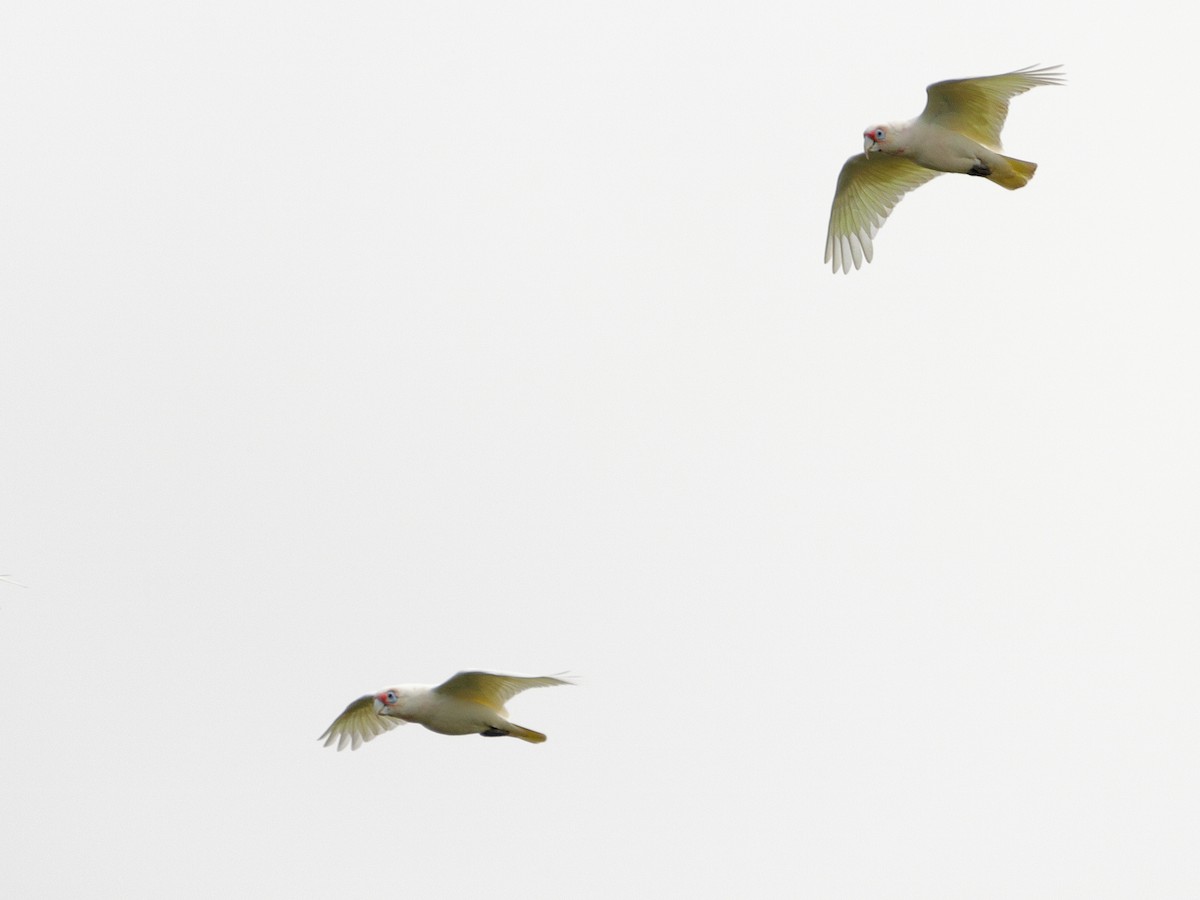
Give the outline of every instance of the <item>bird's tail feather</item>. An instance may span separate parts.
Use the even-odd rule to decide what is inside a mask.
[[[994,166],[988,179],[1010,190],[1016,190],[1026,185],[1033,176],[1037,168],[1035,163],[1019,160],[1014,158],[1001,156],[1004,165]]]
[[[510,731],[510,736],[532,743],[541,743],[547,740],[547,735],[509,723],[506,728]]]

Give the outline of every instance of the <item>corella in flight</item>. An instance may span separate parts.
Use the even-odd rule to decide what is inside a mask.
[[[489,737],[511,736],[533,743],[545,742],[546,735],[509,722],[504,704],[518,693],[530,688],[570,684],[574,683],[555,676],[526,676],[474,671],[458,673],[440,685],[399,685],[366,695],[352,702],[318,740],[324,739],[326,748],[336,742],[339,752],[348,745],[353,749],[396,727],[412,722],[438,733],[450,735],[478,734]]]
[[[872,239],[902,196],[944,172],[981,176],[1013,191],[1031,180],[1037,165],[1000,154],[1000,135],[1008,110],[1008,100],[1037,86],[1064,83],[1058,66],[1043,68],[1029,67],[1000,75],[943,81],[928,86],[926,107],[920,116],[906,123],[873,126],[864,132],[864,155],[850,158],[841,169],[832,206],[824,261],[832,260],[834,273],[861,267],[863,259],[873,260]]]

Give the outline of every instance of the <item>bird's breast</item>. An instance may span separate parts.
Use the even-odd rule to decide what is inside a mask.
[[[957,132],[935,126],[926,126],[921,128],[914,128],[908,137],[907,149],[909,158],[923,167],[942,172],[965,173],[978,161],[981,148],[975,141]]]

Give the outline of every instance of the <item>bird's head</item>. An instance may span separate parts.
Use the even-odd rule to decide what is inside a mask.
[[[392,715],[394,709],[400,701],[400,697],[395,689],[387,689],[379,693],[375,696],[373,706],[377,715]]]
[[[869,128],[863,132],[864,142],[864,154],[868,159],[871,151],[884,152],[887,148],[887,143],[891,135],[890,127],[881,125]]]

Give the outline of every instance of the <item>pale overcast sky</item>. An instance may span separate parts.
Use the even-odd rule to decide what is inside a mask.
[[[1198,625],[1200,315],[1195,297],[1194,30],[1162,3],[1007,2],[1002,8],[913,3],[74,2],[8,3],[0,26],[0,569],[29,587],[0,584],[0,893],[21,898],[916,898],[1194,897],[1200,895]],[[834,180],[868,125],[919,114],[928,82],[1061,63],[1069,81],[1013,100],[1004,146],[1041,167],[1029,187],[1012,193],[979,179],[944,176],[905,198],[878,237],[874,264],[838,277],[821,261]],[[580,686],[525,693],[509,704],[515,721],[550,735],[544,746],[398,729],[355,753],[324,750],[315,739],[352,698],[386,684],[439,681],[463,667],[579,675]]]

